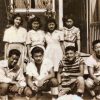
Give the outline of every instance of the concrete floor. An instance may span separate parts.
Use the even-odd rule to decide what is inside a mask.
[[[52,100],[52,95],[49,93],[43,93],[43,95],[38,95],[34,97],[29,99],[25,97],[18,97],[18,96],[11,99],[9,100]],[[91,100],[92,99],[91,96],[87,91],[88,90],[86,90],[83,97],[84,100]]]

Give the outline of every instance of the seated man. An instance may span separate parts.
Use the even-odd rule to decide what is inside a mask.
[[[85,66],[83,59],[80,57],[76,55],[76,48],[73,46],[69,46],[65,48],[65,56],[61,62],[60,63],[58,74],[59,88],[59,96],[61,96],[67,94],[75,94],[75,91],[78,96],[82,96],[82,95],[84,91],[84,80],[83,76],[84,72],[84,64]],[[77,88],[77,92],[76,90]]]
[[[96,97],[95,98],[100,100],[100,40],[95,40],[95,42],[94,40],[92,44],[93,48],[93,52],[94,51],[92,55],[88,58],[87,57],[86,64],[88,67],[90,76],[86,81],[86,85],[88,88],[89,90],[90,88],[90,94],[91,92],[92,96]],[[94,92],[98,91],[97,92],[97,93]]]
[[[28,87],[25,88],[25,92],[26,96],[27,96],[31,97],[36,95],[37,93],[41,93],[43,91],[49,90],[51,86],[52,87],[56,87],[58,83],[57,84],[57,80],[53,77],[55,77],[54,75],[53,66],[52,62],[48,59],[44,58],[44,52],[43,48],[39,47],[34,47],[31,51],[31,53],[33,61],[32,61],[29,63],[28,64],[26,67],[27,82],[28,86]]]
[[[25,80],[23,73],[22,68],[20,68],[17,64],[21,53],[19,53],[21,52],[15,49],[11,49],[13,50],[10,50],[8,57],[8,59],[6,60],[1,60],[0,63],[0,95],[3,96],[4,96],[10,93],[13,94],[11,93],[16,93],[21,94],[23,91],[24,86],[26,85]]]

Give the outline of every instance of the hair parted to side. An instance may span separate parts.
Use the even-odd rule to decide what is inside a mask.
[[[77,50],[78,49],[74,46],[69,46],[65,48],[65,52],[66,52],[70,50],[74,51],[75,53]]]
[[[22,18],[21,19],[21,21],[20,25],[24,24],[23,23],[23,20],[21,15],[18,13],[17,13],[13,15],[10,21],[11,24],[14,25],[14,20],[18,17]]]
[[[8,57],[11,57],[13,55],[19,56],[20,58],[21,52],[20,51],[16,49],[13,49],[9,51],[9,53]]]
[[[98,40],[94,40],[92,43],[93,50],[94,50],[94,46],[99,43],[100,43],[100,39]]]
[[[66,22],[68,19],[72,19],[73,21],[74,22],[75,22],[74,18],[72,14],[68,15],[66,15],[62,18],[64,26],[66,26]]]
[[[43,48],[37,46],[35,47],[31,50],[31,53],[32,57],[33,57],[35,53],[39,53],[44,54],[44,52]]]
[[[48,24],[53,22],[55,25],[55,29],[53,30],[57,29],[57,24],[55,19],[51,18],[50,17],[47,21],[46,19],[45,30],[47,33],[49,31]]]
[[[36,16],[34,17],[31,19],[30,18],[29,25],[29,29],[32,29],[32,23],[34,22],[38,22],[39,24],[39,29],[40,29],[42,25],[41,21],[39,17]]]

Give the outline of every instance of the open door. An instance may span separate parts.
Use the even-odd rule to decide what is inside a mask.
[[[72,14],[75,20],[75,26],[80,28],[80,30],[81,32],[80,31],[81,37],[81,51],[83,52],[87,52],[87,23],[86,19],[87,21],[86,16],[86,0],[63,0],[63,16],[66,15]]]
[[[89,51],[91,54],[92,50],[92,46],[91,43],[95,40],[99,39],[100,41],[100,0],[89,0],[89,10],[88,8],[89,12],[89,38],[88,36],[89,40]]]

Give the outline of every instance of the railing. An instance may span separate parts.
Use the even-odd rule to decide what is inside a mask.
[[[94,22],[90,24],[89,39],[89,45],[90,43],[89,47],[89,51],[91,54],[92,50],[92,45],[91,45],[94,40],[100,39],[100,22]]]

